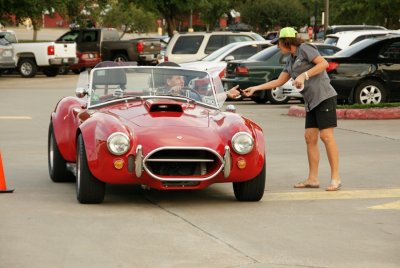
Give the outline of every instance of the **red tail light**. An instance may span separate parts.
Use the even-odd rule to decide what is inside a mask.
[[[137,51],[138,53],[142,53],[144,50],[144,44],[142,42],[138,42],[136,48],[137,46]]]
[[[165,62],[169,61],[168,56],[164,56],[164,60]]]
[[[219,77],[222,78],[224,77],[226,72],[226,68],[225,68],[219,73]]]
[[[328,66],[326,70],[328,73],[331,72],[336,69],[339,65],[337,62],[328,62],[329,65]]]
[[[244,75],[248,75],[249,73],[249,71],[247,67],[242,66],[238,66],[237,68],[236,66],[235,73],[237,74]]]
[[[51,45],[47,47],[47,54],[50,55],[54,55],[55,54],[55,50],[53,45]]]

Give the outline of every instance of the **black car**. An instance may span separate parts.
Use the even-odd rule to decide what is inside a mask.
[[[332,85],[338,93],[338,99],[349,103],[370,104],[380,103],[400,100],[400,35],[389,36],[363,40],[339,52],[332,56],[326,56],[329,66],[327,70]]]
[[[251,86],[255,86],[276,79],[282,71],[286,63],[287,55],[282,54],[277,46],[275,45],[259,52],[246,60],[238,61],[231,61],[227,64],[225,76],[222,81],[226,90],[238,84],[241,90]],[[258,91],[250,98],[257,103],[265,103],[269,101],[273,104],[280,104],[287,103],[291,97],[279,94],[278,89]],[[315,45],[322,56],[331,55],[341,50],[338,47],[325,44],[316,43],[312,45]]]

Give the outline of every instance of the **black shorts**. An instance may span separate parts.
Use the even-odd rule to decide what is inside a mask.
[[[305,128],[313,128],[324,129],[338,126],[337,125],[336,105],[337,101],[336,96],[330,98],[325,100],[318,105],[310,111],[306,113]]]

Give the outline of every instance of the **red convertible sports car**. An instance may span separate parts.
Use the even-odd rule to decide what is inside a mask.
[[[240,201],[257,201],[262,198],[265,186],[265,142],[262,130],[256,123],[235,113],[234,109],[228,105],[225,111],[220,111],[226,98],[222,84],[218,76],[206,72],[175,67],[154,67],[126,65],[122,63],[103,63],[89,73],[81,73],[76,91],[76,97],[66,97],[60,100],[51,115],[48,136],[48,162],[50,178],[55,182],[76,181],[77,200],[81,203],[100,203],[104,201],[106,184],[136,184],[159,190],[202,189],[214,183],[232,182],[236,199]],[[178,87],[172,84],[172,80],[180,80]]]

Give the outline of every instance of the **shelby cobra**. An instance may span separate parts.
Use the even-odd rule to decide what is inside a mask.
[[[240,201],[257,201],[262,198],[265,186],[265,142],[262,130],[256,123],[235,113],[234,106],[228,106],[225,112],[221,111],[226,95],[219,77],[206,72],[173,67],[161,67],[133,66],[118,64],[118,66],[95,67],[89,74],[85,72],[81,73],[76,91],[76,97],[66,97],[60,100],[51,115],[48,136],[48,162],[50,178],[55,182],[76,181],[77,200],[81,203],[100,203],[104,201],[106,184],[138,184],[150,188],[162,190],[199,189],[206,187],[213,183],[221,183],[232,182],[236,199]],[[169,88],[171,77],[177,77],[183,82],[179,87]]]

